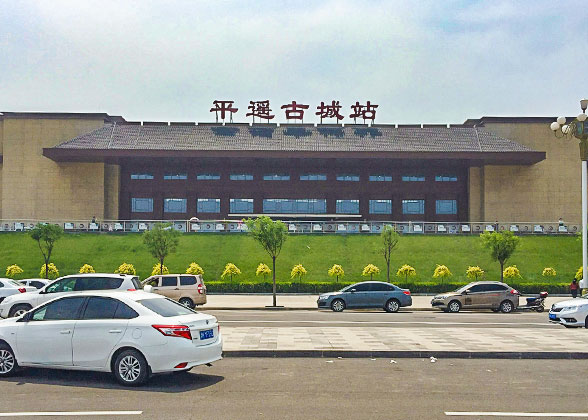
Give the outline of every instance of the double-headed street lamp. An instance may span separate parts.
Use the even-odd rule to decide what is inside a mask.
[[[588,219],[588,195],[587,191],[588,181],[588,124],[586,112],[588,105],[588,99],[582,99],[580,102],[582,113],[576,118],[568,124],[565,117],[558,117],[556,122],[551,123],[550,128],[558,138],[564,137],[569,138],[574,137],[579,140],[580,152],[580,157],[582,161],[582,180],[581,184],[582,194],[582,259],[583,277],[580,283],[580,288],[588,288],[588,284],[584,279],[588,270],[588,239],[587,235]]]

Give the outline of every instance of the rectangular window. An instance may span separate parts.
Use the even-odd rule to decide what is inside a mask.
[[[230,213],[253,213],[253,199],[230,199]]]
[[[456,182],[457,180],[457,176],[455,175],[436,175],[435,177],[435,181],[438,182]]]
[[[187,173],[172,172],[168,172],[164,174],[164,180],[186,180],[187,178]]]
[[[154,179],[154,178],[153,174],[149,173],[132,173],[131,175],[131,179],[133,180],[137,180]]]
[[[336,200],[336,214],[359,214],[359,200]]]
[[[197,199],[197,213],[220,213],[220,199]]]
[[[181,198],[164,198],[164,212],[169,213],[187,213],[187,199]]]
[[[369,200],[369,214],[392,214],[392,200]]]
[[[424,214],[425,204],[425,200],[402,200],[402,213],[405,214]]]
[[[349,181],[356,182],[360,180],[360,179],[359,175],[355,174],[338,174],[336,177],[337,181]]]
[[[312,214],[322,214],[326,213],[326,199],[263,199],[263,213],[272,213],[276,214],[287,213]]]
[[[436,200],[436,214],[449,215],[453,215],[457,214],[457,201],[455,200]]]
[[[153,212],[153,198],[131,198],[131,212],[141,213],[148,213]]]
[[[369,177],[369,181],[382,182],[388,182],[392,181],[392,176],[390,175],[370,175]]]
[[[240,173],[242,174],[230,174],[230,180],[236,180],[240,181],[245,180],[253,180],[253,175],[251,174],[246,174]]]
[[[197,180],[220,180],[221,178],[220,174],[214,173],[205,173],[203,174],[197,174]]]
[[[264,174],[263,179],[267,181],[289,181],[290,179],[290,175],[286,174],[279,174],[275,173],[273,174]]]
[[[304,174],[300,174],[300,180],[303,181],[326,181],[327,179],[327,175],[325,174],[315,174],[308,173]]]
[[[425,176],[423,175],[403,175],[402,177],[402,181],[407,182],[421,182],[425,181]]]

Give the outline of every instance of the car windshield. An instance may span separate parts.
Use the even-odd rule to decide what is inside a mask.
[[[349,290],[355,286],[355,285],[356,284],[345,287],[344,288],[340,290],[340,292],[344,292]]]
[[[16,281],[11,280],[9,283],[16,287],[20,288],[24,285],[23,284]]]
[[[156,298],[154,299],[145,299],[137,301],[140,304],[159,315],[166,317],[171,317],[185,315],[190,315],[198,312],[196,312],[172,300],[165,298],[162,299]]]
[[[474,283],[470,283],[466,285],[459,288],[454,291],[454,293],[461,293],[465,290],[472,286],[473,284]]]

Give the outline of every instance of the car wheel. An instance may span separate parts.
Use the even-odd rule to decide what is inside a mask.
[[[544,307],[540,305],[541,306],[539,306],[536,308],[536,312],[540,313],[544,311]]]
[[[585,320],[585,328],[588,328],[588,315]]]
[[[508,300],[504,300],[500,305],[500,308],[501,312],[505,313],[509,313],[513,311],[514,310],[514,306],[512,302]]]
[[[0,377],[4,377],[9,376],[14,374],[18,367],[15,355],[11,348],[6,344],[0,344]]]
[[[331,309],[335,312],[342,312],[345,308],[345,304],[343,300],[341,299],[335,299],[331,304]]]
[[[393,313],[398,311],[400,307],[400,302],[396,299],[391,299],[387,301],[384,308],[386,312]]]
[[[459,312],[461,308],[461,304],[459,301],[455,300],[454,300],[450,302],[447,307],[449,312],[454,313],[455,313]]]
[[[142,354],[135,350],[125,350],[118,355],[115,361],[113,370],[115,377],[120,384],[127,386],[140,386],[147,380],[149,375],[147,362],[146,361]]]
[[[33,307],[27,304],[19,304],[21,305],[17,305],[12,308],[11,309],[9,313],[9,317],[18,317],[29,311]]]
[[[190,298],[184,297],[179,300],[179,303],[184,306],[188,308],[192,309],[195,307],[194,303]]]

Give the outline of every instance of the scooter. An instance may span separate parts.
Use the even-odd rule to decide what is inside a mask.
[[[533,310],[537,312],[543,312],[545,309],[544,302],[547,296],[548,296],[548,292],[540,292],[539,297],[526,297],[526,305],[519,305],[517,309],[520,310]]]

